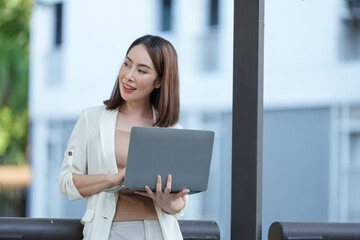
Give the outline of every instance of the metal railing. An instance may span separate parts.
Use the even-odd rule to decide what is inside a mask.
[[[80,222],[80,219],[32,218],[8,218],[0,217],[0,240],[12,240],[16,239],[29,240],[81,240],[83,237],[82,232],[83,226]],[[216,222],[212,221],[195,221],[183,220],[179,222],[180,227],[184,240],[220,240],[220,230]]]
[[[360,240],[360,223],[332,223],[298,222],[275,222],[270,226],[268,236],[268,240]]]

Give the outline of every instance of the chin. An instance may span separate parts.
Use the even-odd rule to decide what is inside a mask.
[[[126,96],[126,94],[124,94],[120,89],[120,94],[121,98],[125,100],[126,102],[128,100]]]

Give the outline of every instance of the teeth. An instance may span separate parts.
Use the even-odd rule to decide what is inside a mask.
[[[134,90],[137,89],[124,84],[124,87],[129,90]]]

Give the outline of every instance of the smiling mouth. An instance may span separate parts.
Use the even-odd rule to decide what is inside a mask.
[[[124,83],[123,84],[124,88],[128,90],[135,90],[137,89],[133,87]]]

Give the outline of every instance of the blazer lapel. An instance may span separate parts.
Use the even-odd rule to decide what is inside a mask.
[[[115,131],[117,115],[118,112],[115,110],[109,111],[111,110],[104,110],[101,117],[100,126],[100,134],[102,150],[105,163],[109,173],[113,174],[118,172],[115,155],[115,150],[114,146],[115,142]]]

